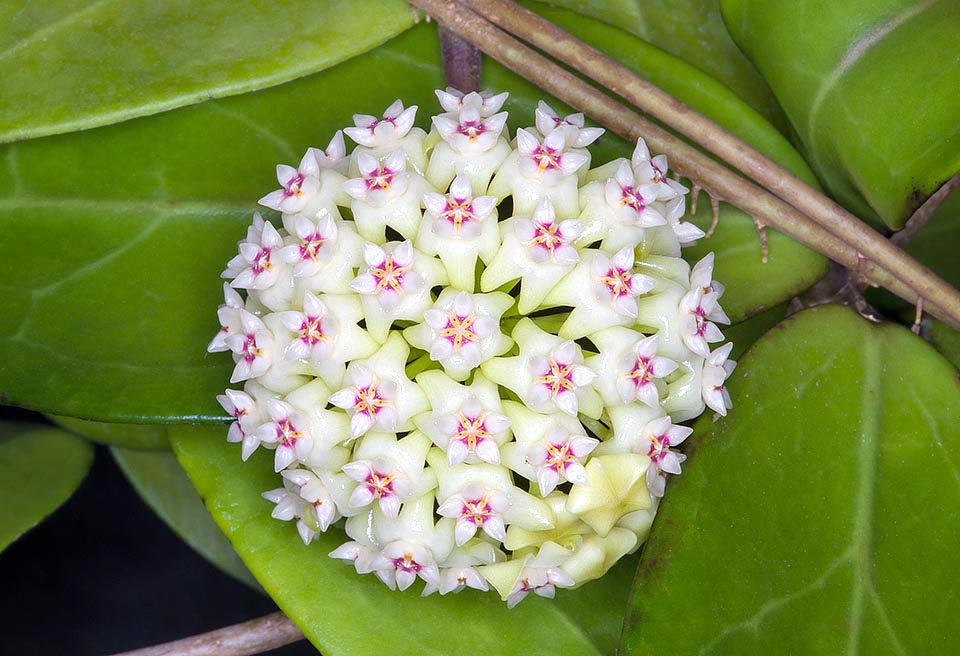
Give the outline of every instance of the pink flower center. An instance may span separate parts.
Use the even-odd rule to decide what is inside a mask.
[[[670,443],[669,438],[666,434],[651,437],[651,443],[648,451],[648,455],[653,462],[660,463],[669,452]]]
[[[377,291],[378,293],[386,289],[390,289],[395,292],[400,293],[402,289],[403,280],[406,273],[410,272],[410,267],[405,267],[397,265],[394,261],[392,256],[388,256],[385,260],[378,265],[373,266],[369,269],[369,273],[373,276],[377,283]]]
[[[290,178],[284,185],[283,194],[285,197],[296,196],[302,196],[301,187],[305,177],[303,173],[298,173]]]
[[[447,221],[453,226],[454,234],[459,234],[462,226],[466,223],[476,220],[473,210],[473,202],[469,199],[448,199],[441,217]]]
[[[276,434],[282,447],[290,448],[294,447],[296,443],[302,434],[292,423],[289,419],[285,417],[277,422]]]
[[[488,129],[482,121],[466,121],[460,123],[457,128],[458,133],[468,136],[471,142],[475,142],[478,135],[482,134],[488,131]]]
[[[389,191],[394,178],[398,172],[381,165],[376,172],[374,172],[364,178],[365,184],[368,191],[379,189]]]
[[[300,256],[302,260],[310,259],[316,261],[320,250],[328,239],[318,231],[304,238],[299,247]]]
[[[479,527],[482,527],[484,521],[489,519],[494,515],[494,511],[489,504],[487,495],[483,495],[482,497],[471,499],[464,498],[462,502],[463,506],[461,513],[461,517],[470,521]]]
[[[560,363],[549,356],[547,370],[539,376],[535,377],[534,382],[539,384],[543,384],[549,389],[551,396],[555,397],[562,392],[574,389],[573,377],[574,363]]]
[[[485,440],[490,439],[491,436],[485,424],[486,412],[474,417],[469,417],[460,412],[457,416],[459,423],[457,432],[453,438],[465,444],[470,451],[476,451],[477,446]]]
[[[636,212],[641,213],[646,207],[643,199],[638,190],[633,186],[621,184],[621,198],[620,203],[623,205],[628,206]]]
[[[389,399],[383,398],[378,389],[377,383],[373,383],[366,387],[359,387],[355,388],[356,399],[355,408],[356,412],[376,417],[381,410],[390,405]]]
[[[555,254],[556,249],[565,244],[565,240],[560,231],[560,227],[559,223],[548,223],[534,222],[534,238],[529,242],[532,247],[540,247],[547,251],[551,256]]]
[[[402,558],[396,558],[391,561],[395,569],[418,574],[424,567],[415,561],[411,553],[407,552],[403,556]]]
[[[634,384],[638,388],[650,383],[650,378],[653,372],[652,358],[647,358],[643,356],[637,356],[636,362],[632,370],[628,372],[627,377],[631,379]]]
[[[561,168],[561,160],[562,154],[561,152],[545,146],[539,146],[529,155],[537,164],[539,174],[546,170],[557,169]]]
[[[243,358],[247,363],[251,363],[257,358],[263,355],[263,350],[259,347],[258,347],[255,334],[251,333],[245,336],[243,347]]]
[[[271,251],[271,247],[262,247],[258,252],[253,261],[252,266],[253,273],[258,275],[264,271],[272,269],[272,264],[270,259]]]
[[[310,316],[304,315],[300,328],[299,339],[311,347],[318,343],[327,339],[326,335],[323,333],[321,324],[323,316]]]
[[[615,300],[625,296],[634,296],[631,281],[633,276],[630,271],[616,266],[611,266],[608,270],[605,275],[600,278],[600,282],[606,286],[611,297]]]
[[[548,441],[546,442],[547,458],[542,466],[544,468],[553,470],[559,473],[563,472],[572,464],[576,461],[576,457],[570,449],[569,439],[561,443],[557,444]]]
[[[448,318],[446,326],[438,332],[441,337],[447,339],[451,344],[455,351],[459,351],[464,344],[478,341],[479,337],[472,327],[477,318],[475,314],[461,316],[450,310],[448,314]]]
[[[371,469],[364,481],[364,483],[372,495],[377,499],[394,494],[393,488],[395,476],[395,472],[385,474],[371,468]]]

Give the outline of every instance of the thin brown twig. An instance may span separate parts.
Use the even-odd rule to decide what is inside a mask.
[[[441,43],[441,54],[446,84],[463,92],[479,91],[480,86],[482,57],[480,50],[470,42],[440,24],[439,31]]]
[[[902,248],[906,246],[926,224],[939,207],[945,202],[960,185],[960,172],[946,182],[915,211],[906,222],[901,230],[893,234],[890,238],[891,243]]]
[[[302,640],[305,635],[281,612],[279,611],[256,619],[179,640],[121,653],[113,656],[248,656],[274,649]]]
[[[543,18],[510,0],[465,0],[478,14],[584,74],[600,85],[714,153],[780,198],[792,205],[888,271],[897,271],[901,279],[921,297],[933,298],[960,323],[960,293],[933,272],[911,259],[907,260],[900,249],[841,206],[725,129],[619,63]]]
[[[587,114],[617,134],[631,141],[641,136],[656,150],[668,153],[675,169],[690,177],[695,172],[695,181],[712,196],[732,201],[750,214],[849,268],[858,267],[858,250],[783,200],[737,174],[621,104],[504,32],[488,21],[459,3],[445,0],[409,0],[415,5],[474,43],[487,54],[555,96]],[[872,261],[867,262],[864,270],[871,280],[914,304],[920,296],[901,277],[903,261],[898,259],[894,273]],[[942,307],[939,295],[934,300],[924,297],[927,312],[960,329],[960,311],[948,311]],[[913,268],[926,269],[911,259]],[[958,293],[947,285],[954,295]]]

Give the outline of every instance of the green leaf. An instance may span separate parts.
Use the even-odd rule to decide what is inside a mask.
[[[954,191],[950,197],[936,210],[927,223],[916,235],[906,248],[907,252],[937,273],[953,286],[960,287],[960,260],[957,256],[957,246],[960,242],[960,192]]]
[[[960,599],[949,592],[960,575],[960,535],[955,526],[960,513],[960,390],[956,369],[916,336],[900,326],[869,324],[844,307],[824,306],[798,314],[767,335],[746,355],[729,383],[735,406],[726,418],[701,417],[689,446],[683,474],[671,482],[641,563],[621,646],[624,654],[681,653],[900,654],[951,653],[960,633],[956,620]]]
[[[412,591],[392,592],[373,576],[358,576],[351,565],[328,557],[328,553],[349,539],[338,529],[332,529],[305,546],[293,526],[270,518],[271,506],[259,493],[281,486],[269,453],[260,450],[245,463],[240,460],[238,447],[224,442],[224,428],[176,426],[170,429],[175,452],[218,524],[236,548],[242,559],[274,600],[326,656],[363,654],[383,651],[385,637],[394,656],[492,652],[507,655],[544,653],[588,655],[606,653],[592,640],[587,628],[599,623],[604,609],[580,604],[583,614],[575,618],[564,613],[559,606],[539,597],[528,599],[510,611],[495,593],[479,593],[470,589],[456,595],[420,597]],[[623,608],[614,606],[613,611],[618,618]],[[579,591],[563,591],[559,594],[577,595]]]
[[[10,175],[0,177],[0,226],[16,238],[0,241],[0,258],[11,272],[0,282],[8,306],[0,318],[0,389],[8,402],[50,413],[117,422],[221,421],[223,413],[213,397],[225,387],[233,362],[224,354],[205,354],[206,345],[218,328],[215,309],[223,301],[219,275],[245,232],[258,197],[275,188],[274,164],[297,161],[308,145],[321,145],[356,112],[380,112],[398,96],[431,114],[436,104],[433,89],[443,86],[435,25],[421,25],[374,51],[307,78],[262,91],[209,102],[105,128],[0,146],[0,166],[6,165]],[[790,298],[823,274],[826,260],[786,238],[771,233],[771,263],[761,265],[759,243],[750,218],[725,206],[716,235],[696,248],[717,251],[717,274],[729,285],[725,305],[734,319]],[[717,82],[622,31],[555,9],[550,16],[649,74],[696,107],[712,113],[731,130],[748,137],[783,164],[805,176],[802,160],[777,131]],[[486,84],[513,91],[514,127],[530,123],[539,92],[499,66],[488,65]],[[605,136],[595,161],[631,154],[627,143]],[[50,184],[50,171],[72,171]]]
[[[960,368],[960,331],[951,328],[942,322],[935,320],[931,320],[928,333],[929,339],[940,352],[957,367]]]
[[[107,423],[54,415],[49,415],[49,419],[67,430],[99,443],[130,449],[157,450],[165,450],[170,448],[166,427],[162,425],[152,424],[147,425]]]
[[[93,461],[93,448],[89,443],[62,430],[34,425],[2,422],[0,426],[0,500],[0,551],[61,506],[82,483]]]
[[[0,142],[43,136],[110,124],[207,100],[272,86],[326,68],[380,44],[411,26],[414,18],[408,5],[400,0],[326,0],[322,3],[281,0],[265,3],[178,0],[158,3],[147,0],[17,0],[0,5],[0,74],[4,91],[0,98]]]
[[[956,57],[956,39],[960,29],[960,2],[938,0],[873,0],[782,2],[755,0],[721,0],[724,18],[733,36],[769,82],[819,176],[842,203],[865,218],[878,217],[895,229],[938,187],[960,169],[960,93],[960,57]]]
[[[217,526],[206,509],[202,499],[179,464],[175,455],[171,451],[158,452],[112,447],[111,453],[125,475],[144,501],[171,529],[204,558],[231,576],[257,590],[262,589],[240,559],[227,539]]]
[[[768,85],[732,40],[721,17],[719,0],[548,0],[549,4],[557,5],[600,20],[626,30],[665,51],[697,67],[728,87],[779,129],[786,127],[786,120]]]
[[[6,162],[10,175],[0,175],[0,225],[16,238],[0,240],[0,256],[8,272],[0,282],[7,306],[0,316],[0,388],[7,402],[57,414],[124,422],[220,421],[223,414],[214,397],[228,382],[232,363],[224,354],[206,354],[206,345],[218,329],[215,310],[223,300],[219,275],[245,232],[259,197],[275,187],[274,164],[297,161],[308,145],[322,145],[358,111],[380,112],[401,93],[406,101],[433,107],[433,89],[442,86],[434,25],[405,34],[385,47],[302,80],[258,92],[205,103],[96,130],[0,146],[0,162]],[[50,171],[71,171],[50,185]],[[381,82],[401,79],[404,91]]]

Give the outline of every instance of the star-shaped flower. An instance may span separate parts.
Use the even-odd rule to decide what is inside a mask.
[[[451,286],[471,292],[475,289],[477,258],[482,259],[485,263],[491,261],[500,247],[500,233],[497,221],[496,205],[497,199],[492,196],[474,196],[470,183],[464,175],[458,175],[452,182],[449,193],[445,195],[432,192],[425,193],[422,198],[427,211],[420,226],[416,241],[417,248],[426,254],[439,256],[448,274]]]
[[[247,239],[238,243],[239,254],[228,262],[228,268],[223,272],[222,277],[232,279],[231,286],[235,288],[262,290],[269,288],[278,282],[282,272],[287,266],[282,262],[275,260],[274,255],[283,245],[282,237],[269,221],[264,221],[260,213],[255,213],[252,226],[248,230]]]
[[[246,310],[240,310],[240,330],[226,338],[224,343],[232,351],[236,364],[230,382],[235,383],[264,375],[270,367],[274,358],[274,345],[275,339],[273,333],[267,329],[262,320]]]
[[[347,503],[352,509],[363,509],[375,503],[386,516],[396,518],[403,501],[415,498],[436,487],[436,479],[433,471],[424,469],[426,455],[431,441],[421,433],[414,431],[399,441],[394,434],[369,433],[354,452],[354,460],[343,465],[342,470],[347,476],[357,482]]]
[[[281,164],[276,166],[277,178],[282,188],[272,192],[260,199],[259,203],[269,208],[286,213],[299,213],[320,189],[320,168],[315,155],[315,149],[308,149],[297,168]]]
[[[602,251],[590,251],[578,265],[549,292],[542,302],[549,306],[571,306],[573,310],[558,332],[560,336],[569,339],[577,339],[611,326],[633,326],[638,316],[638,299],[656,286],[656,281],[651,277],[634,271],[635,258],[632,248],[626,247],[611,257]]]
[[[713,410],[722,416],[726,416],[727,411],[732,405],[729,393],[724,384],[726,380],[734,370],[737,363],[728,359],[733,347],[733,343],[728,343],[712,352],[704,363],[702,377],[702,391],[704,403]]]
[[[582,230],[582,223],[576,220],[558,221],[551,202],[544,200],[530,219],[519,215],[502,223],[503,244],[493,261],[489,263],[480,280],[481,289],[486,292],[496,289],[511,281],[519,278],[521,283],[518,309],[521,314],[528,314],[537,308],[550,291],[580,261],[580,255],[573,244]]]
[[[409,241],[388,243],[382,246],[367,242],[364,248],[364,258],[366,266],[354,280],[351,286],[360,295],[367,322],[367,329],[377,341],[384,341],[394,320],[422,320],[424,312],[434,304],[429,291],[435,286],[447,284],[446,271],[440,261],[418,252]]]
[[[382,118],[364,114],[356,114],[352,117],[356,126],[343,129],[345,133],[358,144],[351,157],[349,167],[349,174],[355,176],[359,172],[358,159],[360,154],[369,155],[379,160],[397,150],[401,151],[414,170],[419,173],[427,169],[427,158],[424,146],[424,141],[427,135],[422,129],[414,126],[416,116],[417,106],[404,107],[401,101],[397,100],[384,111]]]
[[[653,408],[659,407],[661,394],[666,385],[657,382],[677,369],[677,363],[670,359],[657,355],[659,335],[646,336],[628,328],[613,327],[594,334],[590,337],[600,350],[600,354],[589,359],[586,364],[599,373],[595,385],[605,405],[609,406],[640,401]]]
[[[500,317],[514,302],[511,296],[502,293],[480,294],[474,295],[448,288],[441,292],[434,306],[423,313],[423,322],[404,331],[404,335],[410,344],[427,351],[431,360],[440,362],[448,375],[456,380],[465,380],[482,362],[506,352],[512,345],[512,340],[500,331]]]
[[[694,287],[681,300],[679,308],[681,320],[681,327],[684,343],[691,351],[704,358],[709,357],[710,353],[708,343],[715,343],[723,340],[724,336],[714,322],[707,320],[711,315],[718,316],[716,312],[718,305],[716,292],[710,292],[705,295],[702,287]]]
[[[678,182],[667,178],[668,167],[667,156],[662,154],[651,158],[649,150],[644,140],[640,138],[637,142],[631,162],[634,173],[638,181],[642,184],[652,184],[657,186],[657,199],[667,201],[688,193],[688,189]]]
[[[447,112],[458,112],[463,106],[472,104],[477,107],[481,117],[488,117],[497,113],[502,107],[509,95],[508,91],[497,94],[487,91],[465,93],[448,86],[446,90],[436,90],[435,93],[442,108]]]
[[[406,361],[410,349],[399,334],[392,334],[378,352],[366,360],[354,360],[347,369],[344,379],[345,387],[331,396],[329,403],[346,410],[351,419],[351,434],[355,439],[373,428],[392,432],[410,430],[413,426],[412,417],[430,408],[426,397],[416,384],[408,379],[405,372]]]
[[[241,312],[244,308],[244,302],[242,298],[228,283],[224,283],[223,290],[225,302],[218,309],[218,317],[221,328],[209,344],[207,348],[208,352],[221,352],[230,350],[225,340],[231,335],[236,334],[242,331]]]
[[[647,456],[629,453],[593,456],[585,466],[587,482],[574,484],[569,494],[566,507],[569,512],[576,514],[602,537],[606,536],[621,517],[629,513],[651,507],[651,498],[645,478],[651,460]]]
[[[481,461],[498,465],[500,461],[499,447],[510,439],[510,420],[504,415],[497,386],[478,373],[474,376],[472,384],[467,386],[458,383],[440,371],[433,370],[424,372],[417,376],[416,381],[428,396],[432,411],[416,417],[415,422],[419,429],[429,436],[436,445],[447,454],[447,463],[451,467],[462,462],[474,464]]]
[[[602,128],[592,127],[584,127],[584,115],[580,113],[571,114],[561,118],[546,102],[540,100],[535,113],[535,121],[536,127],[540,134],[546,136],[556,130],[563,131],[565,142],[571,148],[584,149],[598,139],[606,131]]]
[[[531,592],[539,596],[553,599],[556,588],[571,588],[577,583],[563,568],[564,563],[570,558],[571,552],[552,542],[547,542],[542,545],[536,555],[529,555],[502,563],[498,563],[479,568],[481,573],[497,590],[509,608],[513,608]]]
[[[343,190],[354,199],[350,206],[359,234],[366,240],[379,243],[385,241],[385,229],[390,226],[406,239],[413,239],[417,234],[422,214],[420,209],[421,199],[425,186],[422,178],[407,171],[407,161],[403,151],[397,150],[392,152],[381,161],[370,155],[361,152],[356,158],[360,176],[343,182]]]
[[[591,385],[597,373],[584,365],[580,347],[572,341],[566,340],[542,331],[531,319],[523,318],[513,332],[513,337],[519,348],[519,355],[511,358],[495,358],[484,363],[481,368],[487,378],[513,391],[530,407],[538,412],[547,413],[560,411],[574,417],[580,412],[592,417],[599,417],[601,406],[600,398]]]

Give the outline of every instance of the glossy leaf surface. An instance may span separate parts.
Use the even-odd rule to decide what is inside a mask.
[[[509,610],[495,593],[482,594],[470,589],[456,595],[420,597],[414,591],[392,592],[373,576],[359,576],[351,565],[326,555],[348,539],[339,529],[330,529],[309,546],[303,544],[293,525],[270,518],[272,504],[260,497],[260,493],[280,486],[279,478],[273,471],[271,454],[261,450],[245,463],[241,461],[238,447],[224,442],[224,428],[171,427],[173,448],[213,516],[248,567],[276,602],[326,656],[344,656],[380,652],[387,637],[390,653],[396,656],[422,656],[493,651],[499,654],[512,655],[543,653],[594,655],[609,653],[593,642],[585,627],[597,624],[605,609],[583,605],[585,614],[575,619],[548,601],[536,596]],[[574,596],[578,591],[563,591]],[[621,614],[622,604],[614,612]]]
[[[702,417],[688,446],[683,475],[672,481],[641,562],[621,653],[779,653],[788,645],[790,654],[883,654],[950,653],[960,636],[955,619],[960,599],[945,592],[960,575],[958,519],[960,515],[960,390],[956,369],[927,344],[900,326],[870,324],[843,307],[825,306],[795,315],[763,338],[743,359],[729,384],[735,407],[725,418]],[[922,553],[923,566],[905,566]]]
[[[21,535],[40,522],[64,503],[82,483],[93,461],[93,447],[87,442],[63,430],[27,424],[0,423],[0,499],[0,552]]]
[[[213,564],[240,581],[258,590],[259,585],[244,565],[227,539],[217,526],[207,511],[201,498],[171,451],[147,451],[113,447],[111,453],[125,475],[147,505],[176,533],[197,552]]]
[[[266,3],[176,0],[159,3],[148,0],[17,0],[0,5],[0,77],[4,88],[0,98],[0,142],[47,135],[99,126],[207,100],[272,86],[323,69],[376,46],[411,26],[413,14],[402,0],[328,0],[308,3],[280,0]]]
[[[13,238],[0,242],[0,256],[12,272],[1,281],[9,308],[0,318],[0,389],[12,403],[62,415],[125,422],[218,421],[223,414],[213,397],[225,387],[232,364],[228,355],[206,355],[205,346],[217,329],[215,309],[222,301],[219,275],[243,236],[258,197],[275,187],[274,163],[296,162],[307,145],[324,146],[336,128],[349,124],[353,112],[380,112],[398,96],[432,114],[436,105],[432,90],[443,85],[435,26],[422,24],[381,48],[310,77],[259,92],[209,102],[105,128],[2,146],[0,156],[10,175],[0,177],[0,224]],[[779,235],[771,235],[771,262],[763,266],[751,218],[725,207],[717,233],[696,248],[718,251],[718,275],[727,282],[726,309],[735,319],[793,296],[823,274],[825,259]],[[715,81],[623,32],[567,12],[554,12],[567,27],[610,49],[636,67],[646,63],[650,76],[671,84],[671,90],[755,143],[787,166],[808,177],[800,158],[769,124]],[[513,128],[530,124],[539,91],[492,64],[486,70],[487,84],[512,91]],[[631,148],[613,137],[603,137],[594,161],[629,155]],[[76,171],[50,185],[49,170]],[[698,221],[709,223],[707,206]]]
[[[785,119],[768,85],[732,40],[722,19],[719,0],[548,0],[553,4],[590,16],[625,30],[693,65],[727,86],[779,128],[786,125]]]
[[[876,216],[895,229],[935,190],[960,169],[960,59],[955,42],[960,31],[960,4],[952,0],[875,0],[792,2],[768,2],[761,0],[722,0],[723,15],[732,35],[768,81],[803,144],[810,163],[841,203],[865,218]]]
[[[65,429],[99,443],[129,449],[156,450],[166,450],[170,448],[166,427],[158,424],[139,425],[135,424],[116,424],[50,415],[50,419]]]

